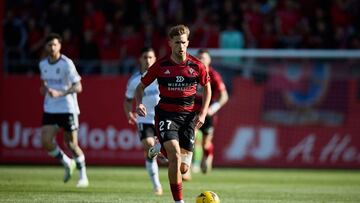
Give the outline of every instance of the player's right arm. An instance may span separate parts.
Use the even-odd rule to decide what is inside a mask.
[[[48,87],[47,89],[46,81],[42,80],[41,79],[40,92],[41,95],[45,95],[47,91]]]
[[[157,77],[159,68],[158,67],[158,62],[155,63],[155,64],[151,66],[148,70],[143,73],[142,77],[140,82],[136,88],[135,92],[136,106],[136,111],[138,115],[143,117],[146,116],[147,113],[145,105],[142,103],[142,99],[144,94],[144,89],[154,81]]]
[[[135,124],[136,122],[136,115],[132,110],[133,99],[131,98],[127,98],[125,97],[123,104],[124,111],[127,118],[128,119],[128,123],[131,124]]]
[[[41,61],[38,65],[40,71],[40,75],[41,81],[40,88],[39,88],[41,96],[42,95],[46,95],[46,94],[48,90],[47,83],[44,79],[43,76],[42,66],[43,68],[42,63]]]
[[[135,124],[136,122],[136,112],[133,111],[133,105],[135,94],[136,86],[138,85],[138,81],[137,74],[134,74],[128,81],[125,93],[125,95],[123,103],[123,108],[129,124]]]
[[[137,108],[136,106],[136,111],[138,115],[143,117],[147,114],[145,105],[142,103],[142,99],[144,94],[145,85],[141,82],[140,82],[136,89],[135,94],[136,104]]]

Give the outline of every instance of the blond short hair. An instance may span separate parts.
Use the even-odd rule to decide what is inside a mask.
[[[171,39],[175,36],[179,36],[185,34],[186,34],[188,38],[190,34],[190,31],[188,27],[184,25],[180,24],[181,25],[178,25],[171,27],[168,33],[168,37]]]

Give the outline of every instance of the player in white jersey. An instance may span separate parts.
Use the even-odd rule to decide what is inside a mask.
[[[145,163],[146,168],[153,186],[154,193],[157,195],[163,195],[162,187],[160,183],[158,166],[157,162],[155,158],[149,158],[148,153],[149,149],[156,145],[154,120],[155,112],[154,108],[157,104],[159,100],[159,93],[158,84],[156,80],[145,89],[145,93],[142,101],[145,106],[149,110],[147,116],[143,117],[137,117],[135,112],[133,110],[133,104],[135,93],[136,88],[140,82],[141,76],[156,60],[155,54],[153,48],[143,48],[141,52],[140,60],[140,70],[132,75],[128,82],[128,83],[125,95],[124,106],[124,110],[128,120],[129,124],[137,124],[139,135],[144,149]]]
[[[80,148],[78,144],[78,126],[79,128],[78,116],[80,112],[77,99],[77,93],[81,93],[82,89],[81,78],[78,73],[72,60],[68,58],[60,53],[61,47],[61,36],[52,32],[46,39],[46,50],[48,53],[48,57],[42,60],[39,65],[42,82],[41,84],[40,91],[45,97],[44,102],[44,109],[41,132],[42,146],[48,151],[49,155],[59,160],[63,165],[65,169],[64,179],[63,180],[65,183],[69,181],[75,168],[79,169],[79,179],[77,183],[77,187],[87,187],[89,184],[88,178],[86,173],[85,158],[83,151]],[[57,144],[55,138],[61,127],[64,129],[64,139],[67,146],[72,153],[74,159],[69,158]]]

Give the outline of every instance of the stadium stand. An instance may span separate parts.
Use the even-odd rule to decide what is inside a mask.
[[[218,1],[190,0],[185,1],[175,0],[164,1],[160,0],[106,0],[102,1],[84,0],[75,1],[67,0],[45,1],[36,1],[22,0],[14,1],[6,0],[3,24],[5,47],[5,71],[12,73],[37,73],[37,61],[42,55],[42,39],[48,32],[60,32],[64,37],[63,53],[75,59],[80,67],[80,72],[86,74],[118,74],[131,72],[134,65],[134,60],[138,55],[143,44],[153,46],[161,58],[168,51],[166,36],[166,29],[173,24],[182,23],[189,25],[192,32],[192,43],[189,47],[218,48],[226,46],[221,37],[229,34],[229,28],[236,32],[241,43],[236,47],[240,49],[247,48],[326,49],[360,49],[360,2],[355,0],[333,0],[329,1],[319,0],[310,1],[300,0],[247,0],[243,1],[231,0]],[[94,59],[102,61],[91,61]]]

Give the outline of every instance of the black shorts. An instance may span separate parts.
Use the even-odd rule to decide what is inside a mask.
[[[138,126],[137,130],[138,128],[138,135],[139,133],[140,140],[142,140],[148,137],[155,137],[156,132],[155,127],[153,124],[142,123],[138,123],[137,126]]]
[[[159,139],[161,144],[169,140],[177,139],[179,142],[180,147],[189,151],[193,151],[194,145],[195,135],[194,131],[195,125],[194,119],[196,115],[194,112],[188,113],[186,112],[182,113],[174,112],[170,112],[164,111],[158,108],[155,108],[155,125],[157,132],[158,139]]]
[[[202,133],[206,135],[213,134],[214,131],[213,118],[212,116],[206,116],[204,123],[200,129]]]
[[[43,125],[55,125],[59,127],[59,128],[63,128],[66,131],[71,132],[77,130],[79,126],[78,117],[78,115],[77,114],[65,113],[43,113],[42,124]]]

